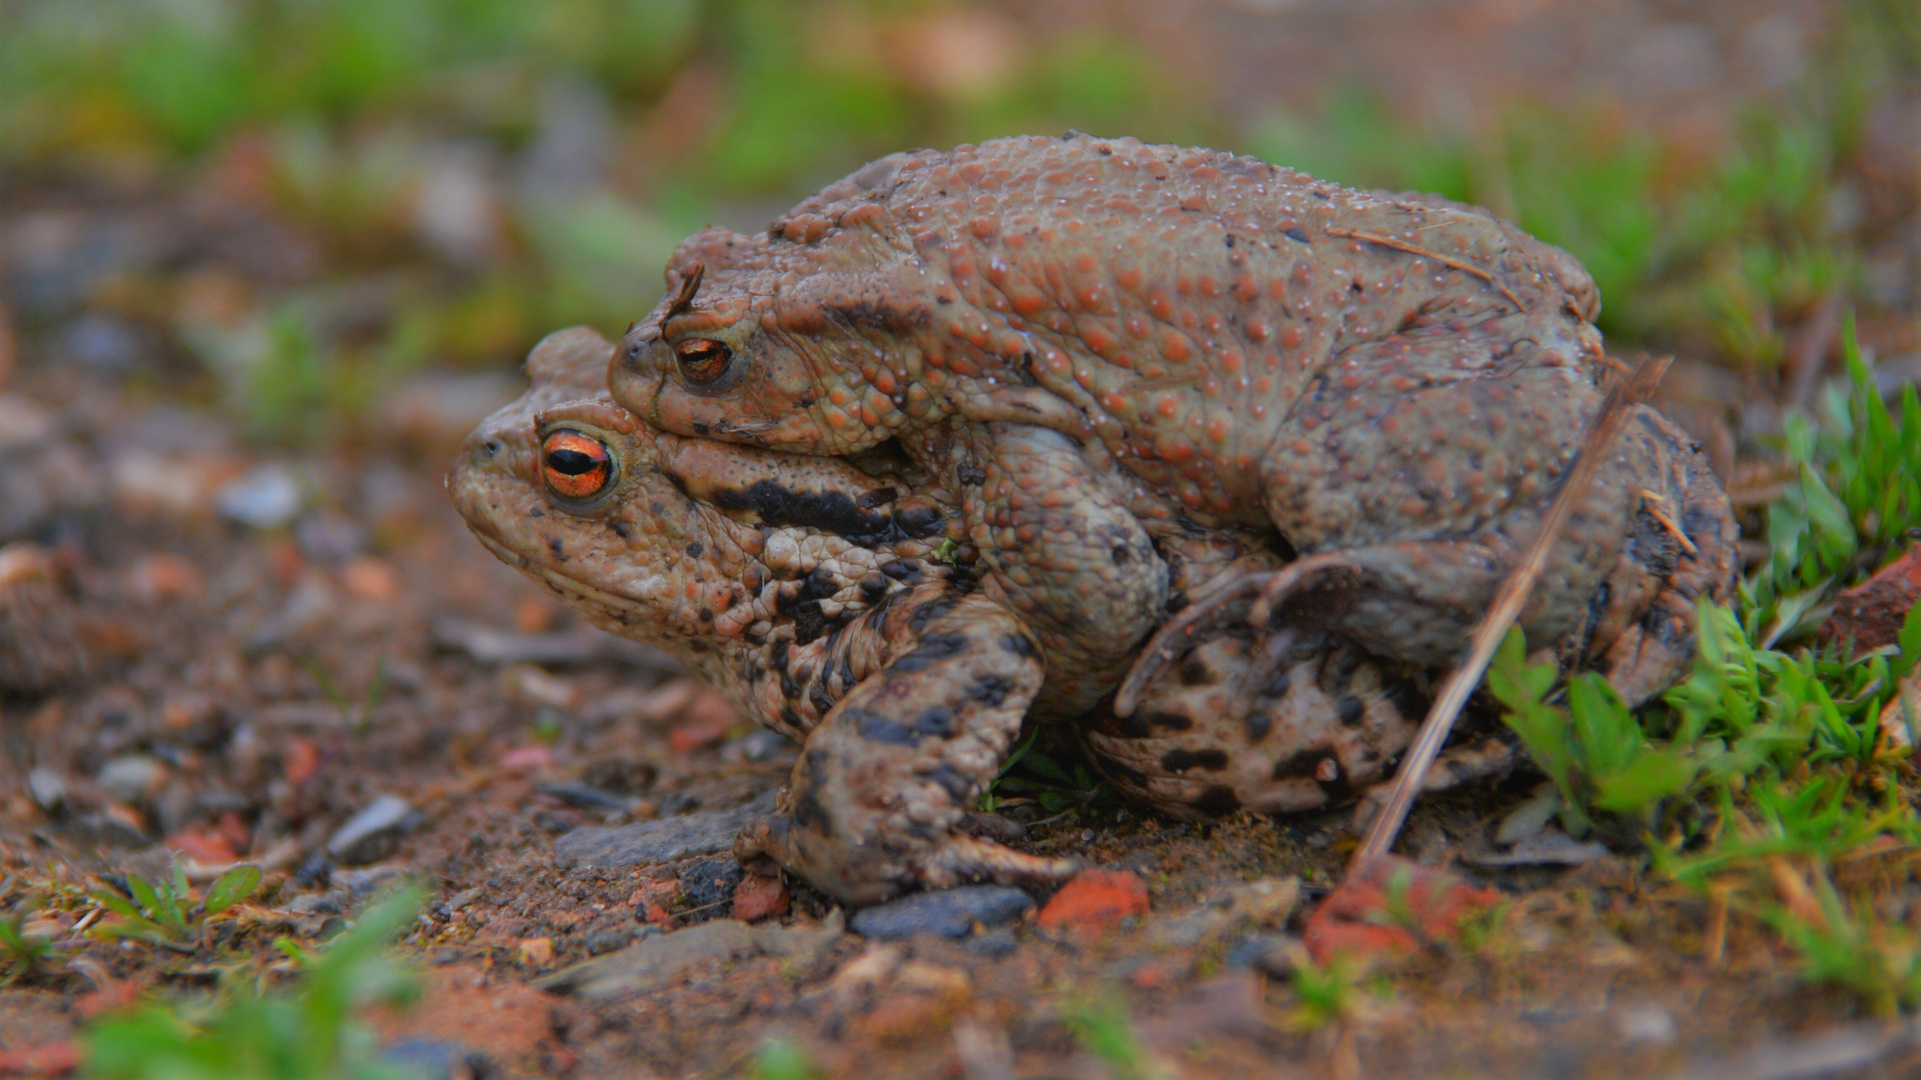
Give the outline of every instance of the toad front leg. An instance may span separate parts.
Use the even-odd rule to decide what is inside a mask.
[[[886,642],[884,661],[839,701],[810,734],[774,817],[749,827],[737,841],[736,852],[743,864],[769,857],[844,903],[872,904],[914,887],[940,888],[982,878],[1004,883],[1064,880],[1079,868],[1074,861],[1026,855],[960,832],[970,810],[1003,764],[1044,675],[1040,649],[1016,616],[979,595],[957,596],[945,585],[928,585],[891,597],[863,618]]]
[[[1113,689],[1165,612],[1170,573],[1147,530],[1127,506],[1113,472],[1090,463],[1079,444],[1059,432],[1030,424],[988,423],[932,439],[917,453],[959,497],[969,540],[978,548],[984,569],[983,591],[1020,613],[1043,645],[1049,678],[1039,711],[1048,716],[1077,716]]]

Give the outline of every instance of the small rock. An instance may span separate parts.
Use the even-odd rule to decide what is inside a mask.
[[[552,940],[547,937],[536,937],[519,940],[518,950],[523,962],[536,967],[545,966],[552,963],[554,952]]]
[[[291,884],[298,889],[309,889],[319,886],[323,887],[330,882],[333,870],[333,863],[324,850],[314,854],[298,866],[291,879]]]
[[[723,761],[734,763],[743,762],[758,763],[776,760],[793,752],[797,744],[775,730],[761,728],[741,737],[730,740],[722,746],[720,753]]]
[[[340,864],[353,865],[374,862],[392,855],[401,837],[421,822],[421,815],[403,799],[390,793],[379,796],[334,832],[327,844],[327,853]]]
[[[550,991],[569,992],[585,998],[596,998],[631,992],[644,993],[660,987],[694,964],[750,954],[759,950],[753,930],[736,920],[717,919],[683,930],[647,938],[620,951],[577,964],[537,981],[534,985]]]
[[[417,1080],[472,1080],[489,1074],[490,1070],[485,1055],[455,1043],[429,1039],[412,1039],[395,1044],[381,1053],[378,1061],[386,1070]]]
[[[365,551],[369,542],[368,530],[351,519],[334,512],[322,511],[301,519],[295,527],[294,536],[300,552],[311,561],[331,566],[344,563]]]
[[[1038,915],[1038,924],[1049,929],[1095,934],[1115,926],[1125,919],[1145,916],[1149,905],[1146,883],[1136,875],[1125,871],[1086,870],[1082,872],[1060,889]]]
[[[1666,1045],[1674,1042],[1678,1036],[1677,1024],[1673,1015],[1667,1010],[1655,1005],[1645,1004],[1623,1008],[1614,1013],[1614,1026],[1624,1041],[1634,1044]]]
[[[1251,968],[1273,977],[1285,977],[1310,958],[1299,940],[1288,935],[1276,933],[1257,933],[1244,938],[1230,950],[1224,964],[1228,969]]]
[[[985,927],[997,926],[1019,918],[1034,906],[1034,901],[1018,889],[993,885],[972,885],[936,891],[916,893],[855,913],[850,926],[856,934],[875,940],[900,940],[922,933],[953,939],[965,938],[977,923]]]
[[[555,841],[555,861],[561,869],[614,868],[670,862],[730,850],[736,835],[752,818],[772,811],[773,791],[747,805],[728,810],[696,813],[618,827],[586,827],[573,830]]]
[[[1218,939],[1234,926],[1277,926],[1292,912],[1299,898],[1299,879],[1292,877],[1269,877],[1232,886],[1192,909],[1156,921],[1152,940],[1160,947],[1191,947]]]
[[[753,927],[754,941],[763,954],[787,960],[790,970],[803,974],[829,953],[846,934],[845,917],[838,907],[816,925],[797,923],[791,926],[768,924]]]
[[[891,946],[869,945],[861,954],[842,964],[829,981],[827,990],[839,1006],[844,1009],[851,1007],[864,995],[877,989],[890,978],[904,961],[900,950]]]
[[[1541,865],[1546,866],[1578,866],[1607,857],[1610,853],[1606,846],[1596,841],[1576,841],[1558,829],[1548,829],[1519,841],[1509,852],[1467,856],[1462,860],[1475,865],[1493,867]]]
[[[54,770],[42,767],[33,769],[29,772],[27,784],[28,791],[35,804],[45,811],[51,812],[59,808],[67,799],[68,788],[64,775]]]
[[[1428,940],[1455,938],[1464,919],[1499,902],[1501,896],[1492,890],[1471,886],[1434,868],[1416,865],[1398,857],[1380,857],[1352,874],[1308,916],[1302,939],[1317,962],[1326,962],[1337,950],[1361,957],[1411,954],[1420,947],[1413,930]],[[1389,891],[1405,889],[1401,901],[1417,927],[1398,926],[1389,910]]]
[[[717,858],[705,859],[695,863],[679,875],[680,890],[691,909],[712,909],[730,901],[743,876],[742,868],[730,854]]]
[[[498,763],[499,767],[508,771],[518,772],[541,771],[552,767],[555,763],[554,753],[549,747],[542,745],[519,746],[509,750],[501,757]]]
[[[97,775],[97,782],[109,797],[118,802],[129,804],[140,804],[160,785],[166,774],[165,766],[155,758],[144,754],[118,756],[108,760]]]
[[[778,877],[767,877],[755,874],[747,874],[742,876],[735,890],[732,908],[733,917],[745,922],[756,922],[766,918],[784,916],[790,908],[790,895],[782,879]]]
[[[625,813],[630,805],[628,800],[612,793],[585,784],[562,782],[539,784],[536,791],[559,800],[567,805],[578,809],[611,813]]]
[[[301,482],[292,469],[282,464],[265,464],[220,487],[215,496],[216,509],[225,517],[256,529],[275,529],[291,523],[300,512],[304,500]]]
[[[635,934],[631,928],[622,927],[615,929],[594,932],[586,936],[583,943],[588,953],[596,956],[611,952],[629,945],[634,940]]]
[[[987,930],[968,938],[961,948],[971,955],[989,960],[1002,959],[1012,955],[1019,949],[1019,943],[1012,930],[1004,927]]]
[[[339,904],[327,896],[319,894],[307,893],[295,897],[287,906],[286,910],[297,915],[341,915],[342,910]]]
[[[124,376],[149,361],[155,349],[146,334],[122,320],[95,312],[88,312],[71,321],[59,334],[54,349],[61,357],[95,374],[110,377]]]

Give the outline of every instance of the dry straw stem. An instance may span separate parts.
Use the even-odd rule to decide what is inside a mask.
[[[1348,867],[1350,875],[1372,859],[1388,854],[1434,760],[1472,691],[1478,686],[1498,646],[1518,616],[1545,567],[1546,559],[1576,501],[1581,497],[1635,406],[1649,399],[1671,362],[1671,356],[1645,360],[1626,381],[1616,381],[1607,395],[1574,464],[1565,479],[1525,557],[1502,585],[1481,625],[1476,629],[1466,660],[1451,673],[1432,706],[1413,745],[1402,764],[1388,802],[1374,820]]]

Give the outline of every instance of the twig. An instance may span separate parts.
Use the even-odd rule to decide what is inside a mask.
[[[1520,299],[1491,273],[1470,263],[1387,235],[1348,229],[1336,226],[1326,226],[1323,231],[1330,236],[1357,239],[1437,261],[1443,265],[1481,279],[1502,293],[1520,312],[1525,313],[1527,309]]]
[[[1578,499],[1586,490],[1634,407],[1649,397],[1673,358],[1669,357],[1646,360],[1629,380],[1615,384],[1606,397],[1572,468],[1568,471],[1524,558],[1503,584],[1472,639],[1468,657],[1448,677],[1401,766],[1391,796],[1349,863],[1349,874],[1389,851],[1433,762],[1470,694],[1478,685],[1500,642],[1514,623],[1545,566],[1550,551]]]

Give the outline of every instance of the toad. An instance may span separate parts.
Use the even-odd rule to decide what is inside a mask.
[[[1376,654],[1424,665],[1450,663],[1534,532],[1600,401],[1605,370],[1594,282],[1572,257],[1482,210],[1429,198],[1354,191],[1244,156],[1068,133],[886,156],[806,199],[754,236],[710,228],[684,242],[667,265],[667,297],[625,336],[608,372],[615,400],[668,432],[822,455],[852,455],[894,443],[958,500],[964,536],[980,552],[987,589],[1027,618],[1049,653],[1088,676],[1074,707],[1090,705],[1143,655],[1116,704],[1123,715],[1138,706],[1144,686],[1196,641],[1189,631],[1236,605],[1258,621],[1289,607]],[[1692,653],[1696,596],[1729,597],[1738,567],[1731,507],[1703,461],[1673,424],[1643,407],[1571,518],[1520,621],[1532,641],[1553,644],[1566,667],[1598,664],[1630,703],[1644,700],[1681,676]],[[1265,531],[1289,565],[1247,570],[1141,646],[1191,596],[1171,585],[1157,546],[1226,527]]]
[[[837,459],[780,454],[658,433],[609,401],[604,376],[612,345],[588,330],[553,334],[528,358],[529,392],[481,424],[458,453],[447,482],[455,504],[483,545],[601,628],[669,649],[750,717],[804,743],[774,817],[750,827],[736,847],[744,862],[772,858],[843,902],[874,903],[904,889],[974,880],[1058,881],[1079,864],[1020,852],[974,833],[983,819],[971,812],[1003,763],[1044,682],[1078,676],[1044,660],[1023,615],[984,594],[944,489],[904,484],[912,472],[869,472]],[[1306,809],[1357,797],[1392,768],[1426,707],[1427,673],[1324,633],[1291,636],[1277,673],[1242,700],[1233,690],[1253,658],[1268,647],[1259,632],[1239,623],[1214,631],[1167,674],[1149,682],[1132,717],[1101,710],[1071,719],[1096,762],[1121,791],[1177,816]],[[1169,546],[1169,579],[1197,595],[1242,568],[1278,566],[1278,555],[1223,534]],[[1455,755],[1446,779],[1484,774],[1509,762],[1507,747],[1495,742]]]

